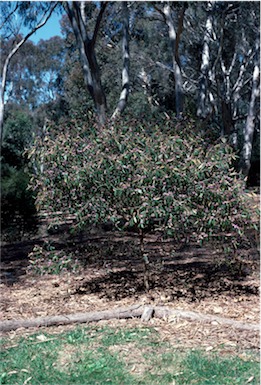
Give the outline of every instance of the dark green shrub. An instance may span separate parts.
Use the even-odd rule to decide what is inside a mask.
[[[33,126],[33,122],[31,116],[27,113],[21,110],[19,110],[19,106],[11,105],[7,110],[4,125],[4,131],[3,142],[1,150],[1,154],[3,163],[7,163],[12,166],[19,168],[23,166],[25,162],[24,153],[25,148],[27,148],[32,139]]]
[[[28,184],[30,179],[29,175],[22,170],[18,170],[12,167],[4,165],[5,175],[1,179],[1,226],[3,231],[9,230],[12,235],[31,229],[36,225],[34,214],[36,213],[32,191],[28,190]]]
[[[24,230],[31,230],[35,225],[35,215],[34,199],[31,191],[27,189],[30,178],[27,169],[27,158],[25,155],[25,149],[29,144],[32,137],[32,120],[29,114],[18,109],[18,106],[9,106],[6,115],[4,127],[4,134],[3,143],[1,147],[1,227],[5,234],[2,234],[5,239],[6,237],[13,239],[18,236],[20,237]]]

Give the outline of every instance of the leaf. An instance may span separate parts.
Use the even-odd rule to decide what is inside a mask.
[[[216,305],[213,309],[213,311],[215,314],[219,314],[223,312],[223,309],[221,307],[217,306]]]
[[[27,378],[23,383],[23,385],[25,385],[33,378],[31,377]]]
[[[212,350],[215,348],[213,346],[209,346],[204,350],[207,352]]]
[[[45,335],[41,334],[42,335],[38,335],[36,338],[40,341],[44,341],[48,339],[47,338]]]
[[[246,385],[247,384],[253,381],[255,377],[253,376],[252,376],[246,381]]]

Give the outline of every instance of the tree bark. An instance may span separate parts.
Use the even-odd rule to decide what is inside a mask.
[[[123,59],[122,80],[122,88],[118,104],[112,116],[112,120],[115,118],[123,112],[126,106],[129,93],[129,88],[130,84],[129,73],[130,62],[129,51],[129,18],[128,3],[125,1],[122,2],[123,25],[122,51],[123,55]]]
[[[256,44],[256,49],[255,62],[253,74],[252,88],[250,101],[246,123],[244,130],[244,140],[240,163],[240,168],[244,176],[248,176],[251,164],[251,158],[252,152],[253,140],[255,125],[255,106],[256,100],[259,94],[259,83],[260,79],[259,60],[259,40]]]
[[[7,77],[8,69],[11,59],[27,40],[39,29],[46,24],[49,19],[51,16],[53,11],[57,5],[56,1],[47,13],[47,15],[44,15],[41,21],[18,43],[17,43],[9,53],[5,60],[4,60],[2,72],[1,77],[2,77],[0,95],[0,144],[2,145],[3,138],[4,132],[3,134],[4,112],[4,101],[6,86]]]
[[[221,101],[222,119],[223,130],[222,134],[228,136],[229,138],[233,135],[234,131],[234,123],[232,111],[232,100],[231,75],[233,68],[235,64],[236,56],[236,52],[235,52],[229,68],[226,68],[224,61],[221,58],[221,67],[224,78],[224,88],[225,94]]]
[[[143,312],[143,307],[140,305],[135,305],[130,307],[124,308],[120,308],[112,310],[108,310],[97,312],[80,313],[65,315],[45,317],[40,317],[32,319],[24,320],[11,320],[0,322],[0,331],[4,332],[17,329],[23,327],[23,328],[36,327],[46,327],[56,325],[63,325],[77,323],[83,323],[94,322],[102,320],[129,318],[140,317]]]
[[[199,84],[199,96],[198,101],[197,116],[205,119],[209,114],[211,110],[209,98],[209,82],[210,60],[210,47],[209,47],[212,34],[213,34],[212,15],[212,4],[210,1],[207,6],[208,6],[208,11],[207,9],[208,14],[205,27],[205,32],[203,42],[203,44],[200,73],[201,72]]]
[[[223,100],[221,102],[221,109],[223,128],[223,134],[228,137],[229,137],[233,134],[234,130],[234,123],[232,113],[232,108],[231,103],[230,101],[226,102],[227,101]]]
[[[102,320],[119,319],[123,319],[138,317],[145,321],[149,321],[151,317],[166,319],[186,319],[194,321],[209,323],[217,323],[221,325],[227,325],[237,329],[254,331],[259,332],[260,328],[259,324],[251,324],[221,317],[196,313],[191,311],[175,310],[162,306],[155,306],[157,307],[150,306],[134,305],[132,306],[97,312],[79,313],[66,315],[45,317],[41,317],[33,319],[23,320],[9,320],[0,322],[0,332],[6,332],[20,328],[39,327],[46,327],[56,325],[63,325],[77,323],[81,323],[96,322]]]
[[[107,107],[106,98],[102,85],[100,71],[97,60],[95,50],[95,46],[96,40],[103,14],[105,10],[107,3],[103,2],[101,3],[101,7],[97,17],[92,38],[88,37],[85,13],[85,2],[76,2],[65,2],[64,5],[73,29],[80,55],[80,59],[82,64],[85,83],[94,102],[98,118],[100,124],[104,125],[106,121],[106,111]]]
[[[176,33],[173,20],[171,14],[171,8],[169,4],[170,3],[166,3],[163,8],[163,12],[165,19],[165,21],[168,27],[169,34],[169,38],[171,43],[172,51],[173,68],[175,83],[175,100],[176,114],[179,119],[183,112],[183,97],[184,99],[183,90],[183,81],[182,77],[180,60],[178,51],[180,38],[182,32],[184,15],[185,13],[185,6],[183,6],[181,11],[179,15],[178,28],[178,32]]]

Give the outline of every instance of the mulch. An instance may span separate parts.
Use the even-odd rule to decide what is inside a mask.
[[[82,256],[89,262],[76,274],[67,272],[60,275],[39,276],[27,271],[27,262],[25,255],[20,259],[16,256],[11,267],[8,258],[3,261],[4,268],[0,287],[1,291],[1,320],[25,319],[83,312],[107,310],[135,304],[167,306],[171,308],[224,317],[251,324],[259,323],[259,261],[254,250],[242,250],[236,262],[232,260],[228,264],[226,258],[222,260],[220,251],[209,248],[189,248],[177,251],[171,249],[171,245],[165,243],[164,250],[157,248],[155,240],[150,239],[147,245],[152,263],[150,274],[151,288],[147,293],[144,289],[142,263],[135,256],[135,248],[126,253],[122,251],[122,240],[110,238],[110,242],[102,240],[103,252],[94,244],[87,246]],[[163,320],[152,318],[147,324],[138,319],[99,321],[97,327],[105,325],[118,327],[150,326],[155,328],[164,340],[169,340],[175,347],[200,347],[208,351],[216,349],[226,352],[259,349],[259,332],[247,330],[239,331],[231,326],[220,325],[214,322],[210,323],[197,322],[181,319],[167,319]],[[21,329],[4,334],[11,338],[20,335],[26,335],[40,330],[36,328]],[[75,325],[41,328],[41,332],[56,333],[72,329]],[[94,254],[99,250],[99,259]],[[5,273],[9,267],[9,275]]]

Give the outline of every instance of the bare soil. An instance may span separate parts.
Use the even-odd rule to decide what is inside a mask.
[[[150,261],[149,279],[150,283],[150,291],[145,290],[143,278],[143,265],[138,252],[138,236],[134,234],[122,234],[110,231],[99,230],[84,231],[79,237],[72,237],[63,230],[63,234],[47,235],[11,244],[2,244],[1,283],[1,320],[24,319],[46,316],[110,309],[136,304],[166,305],[171,308],[220,316],[252,324],[259,323],[260,310],[259,295],[259,253],[256,248],[243,243],[235,254],[230,250],[211,245],[203,247],[196,245],[186,245],[179,249],[173,240],[162,239],[160,234],[147,235],[145,242],[145,249]],[[152,319],[147,323],[159,331],[164,339],[168,340],[177,347],[201,347],[209,350],[217,348],[225,352],[259,348],[259,333],[246,330],[242,331],[213,322],[209,324],[178,319]],[[81,262],[81,268],[77,274],[67,272],[60,275],[51,275],[39,276],[28,271],[28,256],[35,244],[43,244],[48,239],[58,250],[62,248],[75,253]],[[118,327],[141,326],[141,319],[101,321],[97,325],[112,325]],[[7,333],[11,338],[20,334],[24,335],[37,331],[34,329],[20,329]],[[66,326],[50,327],[46,331],[55,333],[74,328],[75,324]]]

